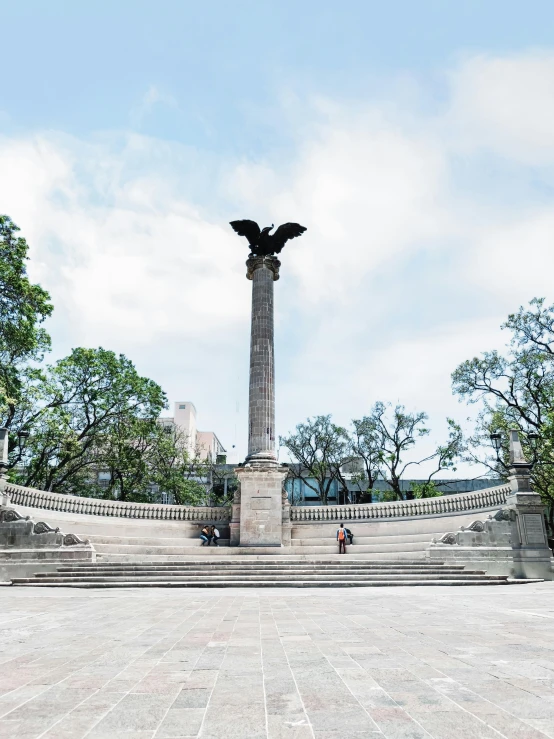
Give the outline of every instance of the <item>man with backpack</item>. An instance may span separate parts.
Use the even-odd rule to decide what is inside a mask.
[[[340,523],[340,527],[337,531],[337,540],[339,544],[339,553],[346,553],[346,541],[347,535],[346,530],[343,523]]]

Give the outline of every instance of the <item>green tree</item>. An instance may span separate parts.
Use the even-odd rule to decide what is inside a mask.
[[[501,328],[511,333],[505,352],[493,350],[461,363],[452,374],[453,391],[469,403],[478,403],[480,407],[474,432],[467,441],[466,459],[483,464],[490,470],[502,477],[506,475],[505,466],[508,462],[507,433],[510,428],[518,429],[521,433],[524,451],[531,460],[537,453],[538,461],[532,472],[533,485],[547,506],[549,527],[554,533],[554,426],[552,420],[554,416],[554,306],[546,306],[544,298],[535,298],[525,307],[510,315]],[[490,432],[503,432],[504,444],[500,455],[504,464],[498,464],[490,443]],[[527,440],[528,432],[539,433],[540,439],[536,449],[531,448]]]
[[[207,490],[211,483],[212,461],[202,457],[200,447],[191,448],[188,436],[180,430],[169,426],[157,425],[155,442],[152,446],[149,460],[150,476],[152,483],[156,484],[160,491],[172,495],[176,504],[187,505],[206,504]]]
[[[298,474],[303,479],[304,483],[314,491],[322,504],[327,505],[330,490],[334,480],[338,481],[344,488],[345,482],[342,476],[341,468],[350,457],[350,443],[347,430],[332,423],[331,415],[308,418],[306,422],[297,425],[296,432],[285,437],[280,437],[280,445],[288,449],[291,455],[299,464]],[[294,468],[291,468],[291,474],[294,474]]]
[[[376,402],[370,414],[360,420],[354,421],[353,452],[363,459],[369,486],[369,475],[373,480],[372,486],[379,475],[390,485],[392,499],[403,499],[401,482],[410,466],[433,462],[433,467],[424,483],[430,491],[432,478],[440,472],[447,470],[455,470],[456,461],[462,452],[463,438],[461,427],[451,419],[447,419],[448,427],[448,438],[445,444],[437,446],[434,452],[418,460],[406,460],[406,456],[411,454],[418,440],[429,435],[430,431],[426,426],[427,414],[423,412],[410,413],[401,405],[393,406],[382,402]]]
[[[381,436],[376,420],[372,415],[361,419],[352,421],[353,430],[351,436],[351,443],[352,453],[355,458],[361,461],[362,469],[353,475],[352,482],[357,485],[361,494],[358,502],[372,502],[371,492],[377,480],[383,477]]]
[[[86,494],[99,469],[115,459],[121,460],[124,450],[128,467],[135,459],[138,474],[144,467],[137,458],[142,445],[147,443],[153,424],[166,404],[166,397],[159,385],[149,379],[140,376],[129,359],[106,350],[77,348],[67,357],[41,371],[35,370],[28,376],[23,401],[17,405],[14,419],[14,430],[24,429],[30,433],[23,454],[14,450],[11,457],[12,477],[22,484],[59,492]],[[131,486],[126,485],[122,489],[129,490]]]
[[[414,494],[415,499],[420,499],[434,497],[440,497],[442,494],[433,480],[429,480],[421,483],[412,483],[412,491]]]
[[[15,418],[17,405],[21,398],[29,363],[39,361],[50,346],[50,338],[41,324],[52,313],[53,307],[48,293],[38,285],[32,284],[27,276],[26,263],[28,259],[28,246],[25,239],[17,236],[18,228],[8,216],[0,214],[0,425],[10,428]]]

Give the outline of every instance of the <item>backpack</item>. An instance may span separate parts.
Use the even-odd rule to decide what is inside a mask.
[[[346,534],[344,529],[342,528],[340,528],[338,533],[338,537],[340,541],[344,540],[346,538]]]

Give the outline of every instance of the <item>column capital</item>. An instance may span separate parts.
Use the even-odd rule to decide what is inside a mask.
[[[281,263],[279,259],[273,255],[269,256],[260,256],[251,254],[246,262],[247,269],[247,273],[246,275],[247,279],[252,280],[255,271],[260,268],[265,267],[271,271],[273,275],[273,280],[276,281],[279,279],[279,270]]]

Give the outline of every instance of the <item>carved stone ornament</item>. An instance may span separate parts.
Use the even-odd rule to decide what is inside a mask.
[[[77,535],[73,534],[65,534],[63,537],[63,546],[71,546],[81,544],[89,544],[88,540],[81,540]]]
[[[240,504],[241,500],[241,496],[240,489],[236,489],[234,492],[233,497],[233,503],[236,504]]]
[[[511,521],[512,515],[510,509],[505,508],[498,511],[493,515],[489,517],[493,520],[500,521]]]
[[[466,528],[462,526],[461,529],[462,531],[467,530],[481,533],[485,531],[485,526],[483,522],[478,520],[475,520],[466,530]]]
[[[456,544],[456,537],[455,533],[450,532],[445,534],[440,538],[438,543],[443,544],[452,545]]]
[[[7,509],[0,512],[0,522],[5,523],[14,522],[20,520],[29,520],[30,516],[21,516],[18,512],[13,509]]]
[[[274,256],[255,256],[251,255],[246,262],[247,270],[247,279],[252,280],[255,270],[264,267],[269,269],[273,276],[273,280],[276,281],[279,279],[279,269],[282,262]]]
[[[33,534],[42,534],[51,532],[55,533],[59,533],[59,528],[53,528],[46,523],[41,521],[36,523],[35,524],[33,530]]]

